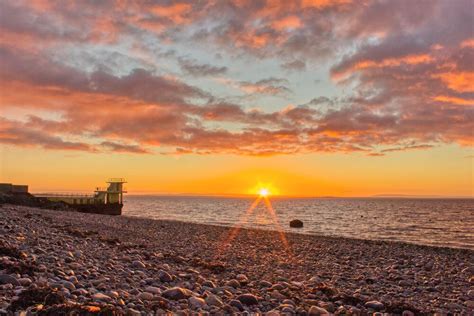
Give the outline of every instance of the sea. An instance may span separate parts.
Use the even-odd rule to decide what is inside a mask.
[[[336,236],[363,239],[396,241],[435,246],[474,249],[474,199],[359,198],[293,198],[269,197],[269,203],[255,197],[236,198],[232,197],[174,196],[128,195],[124,201],[123,215],[153,219],[170,220],[224,226],[234,226],[291,232],[313,235]],[[299,218],[304,224],[302,228],[290,228],[289,221]]]

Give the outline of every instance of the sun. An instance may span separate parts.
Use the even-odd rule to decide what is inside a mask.
[[[259,191],[259,195],[262,197],[267,197],[269,194],[269,190],[266,188],[261,188]]]

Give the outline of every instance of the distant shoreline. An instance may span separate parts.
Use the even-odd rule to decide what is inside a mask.
[[[295,196],[275,195],[271,195],[269,199],[451,199],[474,200],[474,196],[449,196],[427,195],[384,195],[362,196]],[[135,196],[146,196],[169,197],[182,197],[197,198],[201,197],[206,198],[242,198],[255,199],[257,195],[226,195],[198,194],[172,194],[150,193],[132,193],[127,194],[124,198],[128,196],[134,197]]]

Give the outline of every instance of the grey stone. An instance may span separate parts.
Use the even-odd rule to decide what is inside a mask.
[[[325,315],[329,315],[329,313],[326,309],[316,306],[311,306],[311,307],[308,312],[308,315],[312,316]]]
[[[172,282],[173,278],[169,273],[163,270],[159,270],[158,273],[159,278],[161,282],[163,282],[167,283]]]
[[[157,295],[161,294],[161,289],[157,287],[151,286],[149,286],[145,288],[145,291],[153,294],[157,294]]]
[[[147,292],[143,292],[138,295],[138,297],[139,299],[144,300],[152,300],[153,298],[154,297],[152,293]]]
[[[200,308],[206,305],[206,301],[204,299],[192,296],[188,300],[190,306],[197,309],[198,308]]]
[[[7,274],[1,274],[0,277],[0,284],[11,284],[15,286],[19,286],[20,284],[18,280],[14,277]]]
[[[243,304],[248,305],[256,305],[258,304],[258,300],[256,296],[252,294],[248,293],[246,293],[238,296],[237,299],[239,301]]]
[[[162,296],[169,299],[175,300],[186,299],[192,296],[192,292],[186,289],[178,287],[174,287],[166,290],[163,293],[162,291]]]
[[[208,305],[213,306],[222,307],[224,305],[223,302],[215,295],[211,294],[207,296],[205,300]]]
[[[229,305],[234,307],[238,309],[239,311],[243,311],[244,309],[244,308],[241,302],[237,300],[234,299],[229,302]]]
[[[227,286],[229,286],[235,288],[239,288],[240,286],[240,282],[234,279],[232,279],[228,281],[224,284]]]
[[[76,289],[75,285],[71,282],[67,281],[63,281],[62,283],[63,287],[67,288],[70,291],[74,291]]]
[[[210,288],[214,288],[217,286],[214,284],[215,283],[209,280],[207,280],[203,282],[202,285],[203,286],[205,286]]]
[[[21,278],[17,280],[20,284],[20,285],[25,286],[29,286],[32,282],[33,281],[29,278]]]
[[[259,282],[259,284],[260,286],[265,288],[273,286],[271,285],[273,284],[267,281],[263,280]]]
[[[100,293],[96,293],[92,295],[92,299],[94,300],[103,301],[108,301],[112,300],[111,297],[108,296],[104,294],[99,292]]]
[[[135,268],[144,268],[147,266],[144,263],[138,260],[136,260],[132,262],[132,266]]]
[[[126,316],[141,316],[141,312],[131,308],[128,308],[126,312]]]
[[[384,308],[384,304],[378,301],[368,301],[370,302],[366,302],[364,306],[367,308],[371,308],[377,311],[383,310]]]

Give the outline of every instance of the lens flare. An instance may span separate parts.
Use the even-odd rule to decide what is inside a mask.
[[[222,236],[222,238],[215,255],[215,259],[220,258],[221,255],[228,250],[232,243],[239,233],[241,229],[248,221],[250,217],[261,202],[263,201],[264,208],[271,217],[271,222],[278,233],[281,241],[284,248],[288,254],[293,255],[289,244],[283,229],[280,224],[278,218],[269,198],[270,192],[268,188],[264,187],[260,187],[258,190],[258,195],[256,199],[241,217],[239,221],[235,226]]]

